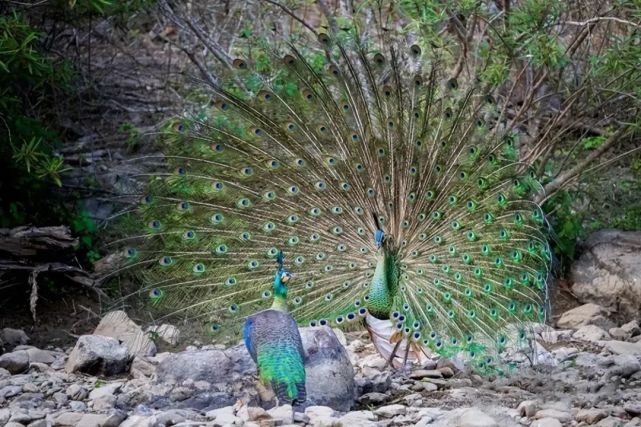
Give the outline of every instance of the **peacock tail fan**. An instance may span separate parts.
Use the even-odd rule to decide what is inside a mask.
[[[494,365],[510,341],[526,342],[528,324],[546,320],[546,287],[550,257],[546,222],[540,207],[530,199],[541,188],[529,165],[519,162],[520,138],[516,125],[507,123],[506,81],[486,72],[492,58],[469,55],[469,65],[452,78],[455,64],[449,50],[424,41],[420,35],[386,25],[394,11],[367,11],[368,26],[358,17],[343,23],[336,32],[304,29],[278,43],[268,43],[258,34],[236,49],[237,59],[219,70],[209,103],[194,113],[176,119],[162,141],[163,169],[149,175],[149,189],[133,215],[140,230],[122,241],[131,266],[142,273],[142,287],[135,293],[144,295],[157,320],[169,315],[200,324],[218,341],[239,338],[245,316],[270,306],[277,252],[282,247],[295,278],[289,285],[289,311],[300,325],[346,325],[356,323],[368,313],[368,289],[377,262],[374,234],[381,226],[397,272],[388,316],[403,335],[444,356],[459,354],[481,369]]]

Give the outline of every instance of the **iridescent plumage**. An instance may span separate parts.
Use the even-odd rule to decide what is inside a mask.
[[[523,342],[529,321],[544,321],[547,268],[550,258],[542,210],[529,198],[540,187],[534,175],[518,160],[519,136],[513,124],[505,125],[505,107],[500,107],[502,84],[485,79],[481,62],[453,78],[437,49],[415,36],[391,29],[369,28],[356,19],[335,34],[301,34],[297,40],[279,46],[257,42],[244,58],[219,71],[219,80],[212,88],[214,101],[197,113],[176,121],[180,124],[163,141],[165,172],[155,173],[137,214],[148,227],[127,252],[135,266],[145,266],[144,291],[150,294],[155,309],[201,321],[217,340],[228,341],[239,337],[244,317],[269,306],[273,294],[269,287],[270,264],[281,246],[289,253],[290,267],[302,284],[289,292],[290,314],[300,325],[343,325],[360,323],[365,318],[380,353],[391,356],[390,346],[411,349],[410,357],[419,360],[430,353],[463,355],[472,365],[482,368],[492,366],[509,341]]]

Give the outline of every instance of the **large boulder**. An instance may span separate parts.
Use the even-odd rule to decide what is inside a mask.
[[[607,317],[607,312],[602,306],[590,303],[572,309],[565,312],[557,322],[557,326],[562,329],[579,329],[582,327],[589,325],[595,325],[603,329],[609,329],[615,325]]]
[[[131,359],[127,348],[114,338],[96,335],[84,335],[79,338],[66,363],[65,369],[68,373],[79,372],[87,373],[93,375],[99,375],[108,376],[122,373],[128,370]]]
[[[306,382],[307,400],[304,406],[327,406],[339,411],[349,411],[354,403],[355,389],[354,372],[347,352],[332,329],[326,326],[321,327],[310,327],[300,328],[300,332],[307,358],[305,365],[306,373]]]
[[[93,333],[95,335],[110,337],[122,342],[128,348],[130,355],[147,356],[152,356],[156,354],[156,346],[150,337],[150,334],[142,331],[141,327],[128,317],[124,311],[113,311],[108,313],[103,317]]]
[[[602,230],[591,235],[583,245],[584,250],[581,256],[572,266],[572,277],[573,283],[572,290],[579,300],[584,303],[593,302],[619,314],[624,322],[636,318],[641,310],[641,232],[627,232],[616,230]]]

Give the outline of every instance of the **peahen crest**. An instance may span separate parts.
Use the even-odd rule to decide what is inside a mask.
[[[510,340],[525,340],[527,323],[545,320],[546,283],[550,258],[544,214],[530,198],[541,187],[526,165],[519,163],[519,133],[506,124],[502,85],[484,77],[481,64],[454,77],[439,49],[412,35],[374,25],[372,30],[356,19],[336,32],[307,32],[278,46],[258,41],[238,53],[230,67],[220,70],[209,105],[176,121],[162,142],[164,169],[150,176],[149,187],[134,215],[144,228],[128,239],[125,255],[142,274],[142,293],[147,295],[150,310],[199,323],[216,340],[238,339],[246,316],[271,306],[274,259],[284,247],[298,283],[288,290],[289,312],[300,325],[343,325],[359,323],[369,310],[378,319],[389,319],[401,335],[441,355],[463,354],[474,366],[491,366]]]

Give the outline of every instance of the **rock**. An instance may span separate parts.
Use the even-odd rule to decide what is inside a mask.
[[[606,339],[609,339],[610,337],[606,331],[595,325],[583,325],[573,334],[573,338],[580,340],[591,342],[595,342]]]
[[[250,406],[244,405],[237,413],[236,415],[246,422],[249,421],[257,421],[255,420],[270,418],[270,416],[265,409],[260,407]]]
[[[443,378],[443,373],[439,370],[433,370],[417,369],[419,370],[415,370],[410,373],[410,378],[414,379],[431,378]]]
[[[405,415],[407,410],[406,406],[399,404],[393,404],[385,406],[379,408],[374,411],[374,414],[380,417],[387,418],[392,418],[398,415]]]
[[[533,400],[527,400],[522,402],[518,405],[517,409],[522,417],[532,418],[535,414],[538,408],[538,402]]]
[[[3,328],[0,332],[0,340],[4,345],[12,348],[19,345],[24,345],[28,343],[30,339],[23,330],[10,328]]]
[[[601,306],[590,303],[575,308],[565,312],[557,322],[557,327],[564,329],[576,329],[586,325],[595,325],[607,329],[615,325],[606,317],[607,313]]]
[[[156,383],[181,384],[188,380],[195,381],[205,381],[211,384],[219,383],[242,376],[254,374],[256,370],[253,360],[242,344],[226,350],[213,349],[207,350],[186,351],[170,354],[161,361],[156,369]]]
[[[106,376],[119,374],[127,371],[130,359],[129,353],[126,347],[120,344],[116,339],[104,336],[94,335],[85,335],[80,337],[71,353],[65,366],[65,370],[69,373],[80,372],[96,375],[98,374]]]
[[[620,330],[621,329],[625,332],[631,337],[633,337],[641,334],[641,328],[638,321],[635,319],[621,326]]]
[[[294,413],[293,409],[291,405],[284,405],[275,407],[266,412],[275,420],[280,420],[282,424],[292,424],[294,417]]]
[[[530,424],[530,427],[563,427],[561,423],[558,419],[549,417],[545,417],[547,418],[543,418],[535,420]]]
[[[453,369],[449,367],[441,367],[443,368],[439,368],[439,370],[444,378],[449,378],[453,377],[455,373]]]
[[[464,410],[464,411],[460,416],[456,425],[459,427],[493,427],[497,426],[496,421],[491,417],[480,410],[476,408],[472,407]]]
[[[628,413],[633,416],[640,416],[641,414],[641,401],[636,401],[638,402],[629,402],[624,405],[623,409]]]
[[[355,389],[354,372],[347,351],[341,344],[331,328],[325,327],[312,327],[300,328],[301,337],[307,357],[305,363],[307,400],[304,406],[327,406],[340,411],[348,411],[353,406]]]
[[[231,426],[236,425],[242,425],[243,421],[235,415],[234,407],[230,406],[229,406],[209,411],[206,413],[206,417],[215,421],[215,425]]]
[[[24,427],[24,424],[19,423],[11,421],[4,426],[5,427]]]
[[[601,427],[621,427],[624,425],[624,421],[619,418],[611,416],[599,421],[596,425],[596,426]]]
[[[431,382],[424,382],[423,384],[422,382],[423,388],[423,390],[427,392],[433,392],[438,390],[438,385],[435,384]]]
[[[595,302],[609,309],[615,310],[620,314],[630,319],[636,318],[641,310],[641,280],[637,279],[641,276],[641,232],[625,232],[617,230],[601,230],[591,235],[586,241],[584,245],[587,249],[572,266],[571,277],[573,284],[572,291],[581,302]]]
[[[124,311],[113,311],[108,313],[103,317],[93,333],[95,335],[110,337],[122,342],[129,351],[130,355],[151,356],[156,354],[156,346],[148,334],[144,333],[140,327],[136,323],[132,321]]]
[[[550,408],[542,409],[536,412],[535,417],[536,419],[549,418],[554,418],[562,422],[569,422],[571,418],[570,413],[556,409]]]
[[[370,405],[374,404],[375,405],[380,404],[386,401],[390,397],[386,394],[377,392],[373,392],[364,394],[359,398],[359,402],[365,405]]]
[[[11,413],[9,409],[7,408],[0,408],[0,425],[2,425],[6,424],[9,420],[11,416]]]
[[[78,384],[71,384],[66,390],[66,394],[70,399],[79,401],[80,400],[84,400],[88,395],[88,391],[83,387]]]
[[[149,336],[161,339],[168,344],[174,346],[178,344],[180,340],[180,330],[174,326],[169,324],[163,324],[159,326],[152,326],[146,329],[146,335]]]
[[[389,372],[384,372],[382,373],[378,373],[372,377],[360,378],[356,379],[357,390],[360,395],[371,392],[379,392],[383,393],[387,392],[390,388],[392,383],[391,376]]]
[[[641,370],[641,364],[638,359],[634,355],[626,354],[622,354],[613,356],[610,360],[614,366],[608,369],[609,376],[618,376],[626,378],[632,375]]]
[[[376,421],[378,417],[371,411],[363,410],[361,411],[357,411],[349,412],[341,417],[339,419],[339,423],[344,426],[355,427],[373,427],[377,425]]]
[[[624,341],[630,338],[631,334],[627,332],[624,329],[617,327],[613,328],[610,328],[608,332],[611,338],[616,339],[614,340]]]
[[[20,350],[9,353],[3,354],[0,358],[0,368],[4,368],[13,374],[17,374],[27,370],[29,366],[29,358],[28,353],[24,350]]]
[[[609,341],[603,341],[601,344],[608,350],[613,353],[618,354],[625,354],[630,355],[641,356],[641,342],[636,343],[621,341],[617,341],[611,340]]]
[[[310,406],[305,409],[305,414],[310,418],[309,424],[315,427],[330,427],[337,423],[337,419],[333,417],[335,412],[332,408],[325,406]]]
[[[596,423],[608,416],[608,411],[603,409],[595,408],[589,409],[583,409],[579,410],[575,416],[575,419],[580,422],[583,421],[591,425]]]

